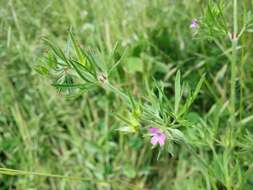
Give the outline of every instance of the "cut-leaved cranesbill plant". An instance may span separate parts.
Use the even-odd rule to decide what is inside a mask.
[[[204,82],[211,93],[215,94],[209,82],[205,78],[203,74],[193,91],[189,87],[186,83],[182,83],[180,70],[175,74],[174,97],[168,96],[166,93],[167,87],[164,81],[153,80],[152,88],[149,88],[149,81],[146,81],[146,93],[137,96],[129,86],[123,85],[128,81],[118,80],[115,79],[114,73],[121,62],[121,59],[104,59],[105,56],[99,50],[81,49],[72,33],[70,31],[68,43],[64,51],[48,40],[45,40],[50,49],[47,57],[45,60],[46,64],[41,65],[38,69],[41,73],[45,73],[53,78],[53,85],[58,89],[65,92],[69,96],[77,95],[87,92],[87,93],[102,92],[107,96],[112,95],[116,98],[120,99],[121,104],[112,106],[111,111],[111,116],[118,119],[117,130],[123,133],[139,135],[149,143],[151,148],[158,148],[159,152],[158,157],[163,153],[168,152],[173,155],[173,146],[176,144],[184,145],[197,160],[202,172],[205,176],[209,176],[207,184],[208,187],[210,182],[215,190],[219,183],[225,186],[230,190],[239,185],[241,189],[247,180],[239,180],[238,184],[234,183],[232,179],[236,177],[240,179],[240,169],[232,167],[234,163],[238,164],[241,161],[231,154],[235,147],[236,138],[243,130],[236,128],[237,121],[236,86],[238,75],[238,67],[237,67],[240,37],[247,31],[252,21],[246,16],[244,25],[240,31],[238,29],[237,0],[233,0],[233,31],[231,31],[226,17],[224,14],[226,6],[223,1],[218,2],[210,1],[204,11],[202,17],[192,19],[190,26],[189,33],[193,32],[195,39],[206,40],[213,45],[216,45],[221,51],[219,57],[226,57],[231,66],[230,93],[228,97],[229,101],[224,103],[215,118],[215,122],[199,118],[197,125],[189,119],[189,109],[193,102],[197,97]],[[210,146],[212,152],[205,158],[200,156],[196,153],[184,132],[188,130],[192,132],[188,135],[195,134],[202,138],[192,137],[201,140],[195,144]],[[226,109],[231,114],[222,117],[222,120],[227,119],[225,130],[220,137],[214,137],[219,133],[217,127],[221,119],[221,115]],[[213,106],[206,117],[206,118],[218,111]],[[116,108],[120,106],[124,104],[125,110],[119,113]],[[216,142],[224,149],[216,150]],[[209,129],[209,123],[216,126],[214,129]],[[226,66],[222,70],[219,74],[226,72]],[[247,174],[251,171],[253,167],[249,167]],[[109,57],[114,57],[114,50]],[[220,157],[216,154],[220,150]],[[221,175],[220,169],[224,172]],[[191,131],[199,131],[195,133]]]
[[[153,189],[190,190],[194,189],[217,190],[253,190],[253,140],[252,119],[253,102],[252,57],[253,27],[252,0],[208,0],[204,1],[148,0],[89,0],[41,1],[35,4],[30,1],[11,0],[7,3],[0,0],[0,95],[0,183],[1,189],[117,189]],[[35,76],[32,68],[42,53],[46,43],[49,48],[47,56],[37,70],[51,78],[55,88],[51,88],[49,82],[43,77]],[[66,47],[54,43],[64,44],[66,29],[69,25],[74,26],[78,42],[70,32]],[[41,36],[46,36],[52,40],[40,41]],[[63,94],[58,96],[57,90]],[[200,77],[205,73],[205,79]]]
[[[70,44],[68,43],[65,52],[48,40],[45,41],[49,48],[48,54],[43,63],[37,69],[41,74],[45,74],[51,77],[53,81],[52,85],[56,87],[59,91],[63,91],[68,96],[78,95],[85,92],[91,93],[102,88],[107,93],[111,93],[120,98],[122,103],[126,106],[127,110],[123,113],[119,113],[115,110],[111,109],[111,115],[119,120],[119,124],[118,131],[125,133],[138,133],[145,138],[149,138],[150,143],[155,147],[159,144],[159,152],[172,152],[171,147],[172,143],[177,143],[188,144],[187,148],[192,151],[180,128],[185,126],[189,126],[193,125],[186,116],[191,105],[196,98],[204,81],[204,74],[200,79],[196,87],[192,92],[186,84],[182,84],[180,70],[176,73],[174,89],[175,93],[175,97],[168,97],[165,92],[165,86],[163,81],[154,81],[155,85],[155,89],[147,89],[148,92],[138,97],[130,93],[132,89],[123,88],[116,84],[114,78],[109,75],[121,59],[114,63],[104,63],[106,62],[100,52],[87,49],[82,49],[71,31],[69,37]],[[174,100],[174,106],[171,105]]]

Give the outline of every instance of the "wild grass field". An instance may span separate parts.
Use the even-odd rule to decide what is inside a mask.
[[[253,190],[253,185],[253,49],[253,2],[249,0],[0,0],[0,189],[7,190],[122,190]]]

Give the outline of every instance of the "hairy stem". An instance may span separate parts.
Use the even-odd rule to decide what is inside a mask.
[[[230,161],[231,153],[233,149],[233,145],[234,133],[234,129],[236,121],[235,113],[236,111],[236,88],[237,68],[237,56],[238,32],[237,11],[237,0],[233,0],[233,30],[231,38],[232,44],[231,65],[231,76],[230,97],[231,117],[231,121],[229,129],[229,143],[224,153],[225,165],[226,170],[224,172],[226,184],[226,186],[228,190],[232,190],[233,188],[232,184],[233,184],[231,177],[230,170]]]
[[[231,68],[231,88],[230,90],[231,94],[230,98],[232,117],[232,126],[235,122],[235,118],[236,102],[236,86],[237,68],[237,46],[238,42],[237,35],[238,30],[237,15],[237,0],[233,0],[233,26],[232,43],[232,51]]]

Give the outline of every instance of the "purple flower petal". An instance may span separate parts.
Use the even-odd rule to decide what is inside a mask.
[[[166,138],[166,135],[165,134],[161,132],[159,128],[150,128],[149,131],[151,133],[152,137],[150,143],[153,145],[157,145],[159,143],[160,146],[164,146]]]
[[[152,145],[156,145],[159,141],[159,139],[156,135],[152,137],[150,142]]]
[[[159,131],[159,129],[157,128],[150,128],[149,131],[152,135],[157,134]]]
[[[199,27],[199,25],[197,19],[193,19],[195,20],[192,20],[190,27],[191,29],[195,29]]]
[[[162,146],[165,144],[166,136],[165,134],[161,133],[159,136],[159,140],[158,141],[161,147]]]

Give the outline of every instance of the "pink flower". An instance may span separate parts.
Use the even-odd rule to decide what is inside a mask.
[[[193,19],[190,26],[191,29],[197,29],[199,26],[197,19]]]
[[[161,147],[165,144],[166,136],[165,134],[161,132],[158,128],[150,128],[149,131],[150,132],[152,137],[150,143],[155,146],[156,145],[159,143]]]

